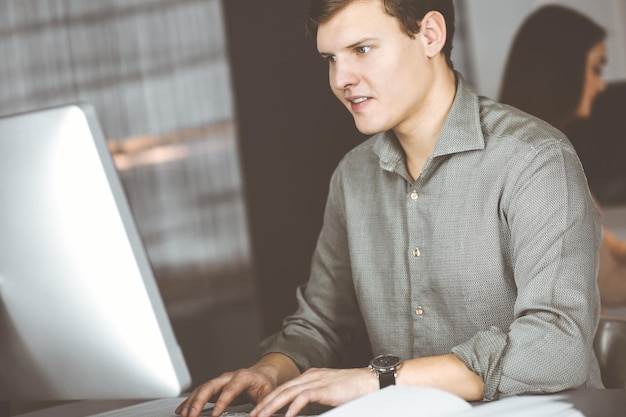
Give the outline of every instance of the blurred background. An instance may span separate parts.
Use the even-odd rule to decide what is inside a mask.
[[[330,174],[344,153],[362,141],[350,116],[329,92],[325,65],[317,56],[314,41],[306,36],[303,27],[308,0],[0,0],[0,116],[78,101],[91,102],[97,110],[148,253],[171,320],[196,385],[224,371],[246,366],[255,360],[259,340],[279,328],[283,317],[295,309],[295,288],[308,278],[309,263],[320,226]],[[457,30],[453,60],[458,70],[484,95],[496,98],[509,45],[521,20],[536,7],[550,2],[576,7],[608,29],[609,60],[605,76],[612,85],[626,82],[626,3],[622,0],[572,0],[550,1],[512,0],[457,0]],[[616,168],[608,173],[590,168],[588,174],[593,190],[607,207],[607,218],[623,238],[626,230],[622,206],[626,204],[626,193],[623,155],[624,129],[589,147],[608,151]]]

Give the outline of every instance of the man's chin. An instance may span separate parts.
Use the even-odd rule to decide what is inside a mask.
[[[365,135],[374,135],[383,131],[387,129],[382,129],[382,128],[369,125],[365,125],[355,122],[356,127],[359,132]]]

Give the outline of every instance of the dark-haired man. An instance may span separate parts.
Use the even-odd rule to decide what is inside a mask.
[[[601,227],[577,156],[565,136],[548,125],[511,108],[477,96],[452,66],[450,55],[454,15],[452,0],[311,0],[309,28],[317,40],[318,53],[328,62],[330,87],[352,115],[360,132],[374,136],[348,153],[340,163],[331,180],[323,227],[315,250],[309,281],[297,291],[299,309],[285,320],[283,330],[263,342],[261,360],[250,368],[224,374],[198,387],[176,411],[187,417],[196,417],[208,399],[218,396],[212,415],[218,416],[237,396],[244,394],[257,404],[250,416],[267,417],[288,404],[287,417],[294,417],[309,401],[336,406],[392,384],[439,387],[469,400],[491,399],[518,393],[558,391],[575,387],[601,387],[599,369],[591,346],[600,311],[596,278]],[[364,322],[375,357],[368,368],[332,369],[360,323]]]

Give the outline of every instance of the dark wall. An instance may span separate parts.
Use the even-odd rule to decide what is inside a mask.
[[[223,4],[233,79],[245,190],[262,318],[264,335],[278,330],[283,318],[295,309],[295,288],[308,278],[311,257],[321,225],[330,176],[342,156],[363,139],[355,127],[351,116],[332,94],[328,84],[326,64],[317,55],[314,40],[307,36],[304,28],[307,0],[258,1],[242,0],[224,0]]]

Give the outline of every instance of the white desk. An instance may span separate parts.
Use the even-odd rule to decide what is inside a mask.
[[[181,402],[182,398],[155,400],[127,407],[123,405],[124,401],[80,401],[30,413],[20,414],[19,417],[175,417],[173,410],[177,404]],[[589,390],[574,390],[563,393],[572,404],[587,417],[623,417],[626,413],[626,389],[599,390],[595,389]],[[315,405],[307,409],[306,415],[316,415],[311,413],[321,413],[329,408]],[[243,412],[251,410],[250,406],[231,407],[231,412]],[[165,412],[161,415],[156,414],[152,411],[156,408]],[[480,407],[480,402],[474,406]]]

